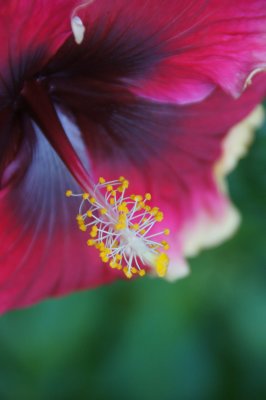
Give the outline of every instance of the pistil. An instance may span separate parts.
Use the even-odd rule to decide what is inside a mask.
[[[129,182],[123,176],[116,180],[107,182],[101,177],[91,193],[74,194],[70,189],[66,191],[66,197],[80,197],[81,201],[76,219],[78,226],[81,231],[89,233],[88,246],[93,246],[99,251],[99,255],[103,263],[107,263],[112,269],[122,270],[126,277],[130,278],[134,275],[144,276],[147,269],[154,269],[158,276],[162,277],[166,274],[169,261],[168,257],[165,251],[169,250],[169,244],[164,240],[158,241],[157,239],[163,236],[167,236],[171,233],[169,229],[164,229],[158,232],[155,228],[157,224],[163,222],[163,214],[158,207],[151,207],[149,203],[151,199],[151,194],[127,196],[126,192],[129,186]]]

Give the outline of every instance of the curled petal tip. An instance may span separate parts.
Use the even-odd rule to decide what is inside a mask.
[[[248,76],[244,84],[243,91],[245,91],[251,84],[252,86],[253,78],[258,74],[264,72],[266,72],[266,67],[260,67],[255,69],[248,75]]]

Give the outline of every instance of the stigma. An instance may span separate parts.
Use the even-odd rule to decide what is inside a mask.
[[[155,271],[158,276],[164,277],[167,271],[169,260],[167,253],[169,246],[168,242],[162,239],[170,234],[170,229],[157,230],[157,224],[162,222],[164,217],[162,211],[157,207],[150,207],[151,194],[147,193],[143,195],[127,195],[127,190],[129,186],[129,182],[124,177],[111,181],[107,181],[101,177],[91,193],[85,193],[75,194],[70,190],[66,191],[66,197],[79,197],[81,201],[76,219],[79,229],[88,235],[87,245],[95,247],[99,252],[100,259],[112,269],[121,270],[129,280],[134,275],[144,276],[147,270],[151,271]]]

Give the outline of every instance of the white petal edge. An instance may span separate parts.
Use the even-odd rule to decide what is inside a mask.
[[[202,210],[193,222],[185,227],[181,234],[183,246],[183,254],[187,257],[195,257],[199,252],[205,248],[210,248],[218,245],[233,235],[239,226],[241,221],[240,215],[236,208],[228,201],[225,205],[222,213],[215,217],[209,214],[206,210]]]
[[[245,156],[254,138],[255,134],[255,130],[261,126],[264,120],[265,116],[263,107],[259,105],[243,120],[232,128],[228,133],[222,145],[222,156],[216,164],[214,169],[216,178],[220,181],[226,175],[230,173],[236,166],[239,160]]]
[[[255,134],[255,130],[262,125],[265,115],[262,106],[257,106],[246,118],[232,128],[228,133],[222,145],[222,157],[218,161],[214,167],[214,175],[217,185],[217,187],[221,194],[221,198],[224,204],[223,210],[215,216],[210,214],[207,209],[202,209],[194,220],[186,224],[181,233],[182,251],[185,257],[192,257],[197,255],[202,249],[216,246],[233,235],[236,231],[241,221],[240,214],[227,197],[227,191],[226,175],[232,171],[236,166],[238,161],[246,154]]]
[[[176,257],[173,253],[173,255],[169,254],[170,261],[166,275],[164,279],[169,282],[174,282],[179,279],[183,278],[190,274],[190,270],[189,266],[185,260],[179,256],[180,257]]]

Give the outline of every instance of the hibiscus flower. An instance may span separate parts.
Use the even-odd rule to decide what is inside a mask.
[[[143,195],[164,213],[151,215],[154,235],[162,230],[156,227],[164,217],[162,233],[169,234],[167,243],[157,242],[167,250],[170,244],[169,256],[162,256],[161,275],[165,274],[169,257],[168,278],[178,277],[186,272],[185,255],[195,254],[199,248],[217,243],[234,230],[239,221],[238,214],[228,200],[223,176],[229,170],[225,138],[232,127],[248,116],[265,95],[266,81],[265,73],[257,74],[266,68],[266,13],[264,0],[210,1],[130,0],[98,0],[82,3],[76,0],[6,0],[0,10],[1,59],[0,64],[0,311],[25,306],[45,298],[99,285],[124,276],[120,270],[106,266],[102,261],[108,256],[105,247],[100,260],[97,249],[87,246],[83,231],[77,230],[75,218],[80,205],[80,197],[65,199],[65,193],[81,193],[96,190],[97,202],[107,200],[100,191],[122,175],[120,192],[123,197],[125,188],[135,195]],[[153,252],[151,244],[149,255],[138,254],[148,265],[135,270],[152,272],[155,261],[150,259]],[[131,254],[128,250],[126,274],[131,276],[129,261]],[[92,200],[85,212],[95,213]],[[139,204],[145,214],[150,212],[146,204]],[[148,233],[143,234],[142,244],[147,245]],[[248,132],[257,124],[248,121]],[[100,176],[100,182],[101,188],[93,188]],[[144,202],[133,197],[132,202]],[[120,231],[124,222],[120,219]]]

